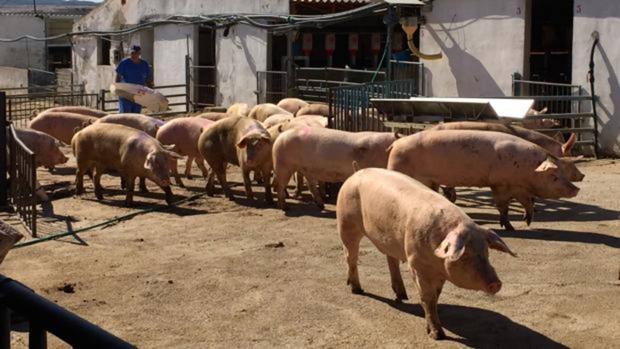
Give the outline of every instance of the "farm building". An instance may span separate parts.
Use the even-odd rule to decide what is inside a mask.
[[[0,88],[28,87],[29,73],[28,69],[53,72],[57,69],[71,68],[72,60],[71,42],[67,37],[49,41],[36,41],[28,39],[12,42],[0,42]],[[32,3],[28,5],[8,5],[0,7],[0,32],[3,38],[14,38],[25,35],[36,37],[48,37],[71,32],[73,23],[82,16],[86,14],[93,8],[95,4],[83,3],[79,5],[40,5],[35,8]],[[30,79],[32,83],[36,83],[35,78],[30,71]]]
[[[617,34],[620,5],[614,0],[576,1],[516,0],[490,1],[484,5],[479,1],[436,0],[426,1],[421,13],[424,23],[414,39],[422,52],[441,53],[443,57],[437,60],[422,60],[425,65],[425,94],[435,96],[488,97],[513,95],[513,78],[577,86],[569,94],[590,94],[588,75],[590,53],[593,43],[592,32],[598,32],[600,40],[594,55],[595,93],[598,97],[597,105],[599,146],[603,154],[620,155],[620,127],[616,107],[620,100],[618,89],[618,75],[611,63],[619,59],[620,52],[609,45]],[[185,56],[189,55],[194,65],[202,67],[193,77],[201,87],[194,90],[196,103],[229,105],[237,101],[255,102],[257,89],[256,74],[260,71],[286,71],[286,54],[292,54],[296,65],[315,67],[348,67],[373,71],[385,44],[385,27],[382,22],[384,12],[367,19],[320,28],[301,29],[288,35],[274,34],[265,29],[243,25],[213,29],[198,25],[174,24],[157,25],[127,36],[105,37],[84,36],[75,39],[76,74],[91,93],[107,88],[114,78],[114,63],[124,55],[130,44],[139,43],[143,48],[143,57],[153,65],[155,85],[185,84]],[[200,15],[246,13],[272,15],[307,14],[324,14],[343,11],[365,5],[372,1],[337,1],[265,0],[248,3],[244,1],[184,1],[178,2],[109,0],[75,23],[75,31],[99,30],[117,30],[175,15],[195,16]],[[405,57],[406,39],[400,27],[396,26],[392,47],[393,58]],[[587,103],[580,103],[581,112],[589,111]]]

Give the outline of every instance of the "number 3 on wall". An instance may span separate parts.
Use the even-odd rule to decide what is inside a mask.
[[[580,14],[581,12],[582,14],[582,5],[578,4],[577,6],[576,4],[576,13]]]
[[[521,12],[521,7],[517,7],[516,13],[517,15],[521,15],[522,11]]]

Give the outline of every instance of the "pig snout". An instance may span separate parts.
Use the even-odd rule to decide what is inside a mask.
[[[500,291],[502,286],[502,282],[500,280],[496,280],[489,283],[487,285],[486,293],[494,295]]]

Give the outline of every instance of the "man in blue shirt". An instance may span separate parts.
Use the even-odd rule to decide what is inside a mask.
[[[119,63],[116,69],[116,82],[133,83],[131,84],[145,85],[152,88],[153,86],[153,79],[149,64],[140,58],[141,54],[141,46],[133,45],[130,50],[130,57],[123,60]],[[119,100],[119,113],[140,113],[142,106],[122,97]]]

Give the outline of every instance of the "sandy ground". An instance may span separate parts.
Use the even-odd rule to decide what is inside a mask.
[[[620,199],[620,164],[606,159],[579,164],[586,177],[580,194],[573,200],[540,202],[531,228],[520,221],[521,212],[514,210],[512,218],[518,232],[497,231],[520,257],[491,252],[491,260],[504,284],[500,293],[493,297],[447,285],[440,298],[439,315],[450,339],[436,342],[426,337],[424,317],[409,271],[405,265],[401,267],[410,300],[398,304],[393,299],[385,257],[364,239],[360,259],[360,278],[367,295],[352,295],[346,285],[346,267],[336,227],[333,201],[322,213],[308,202],[295,202],[287,215],[258,201],[245,200],[237,169],[229,169],[238,201],[231,202],[219,194],[212,198],[204,196],[168,211],[148,213],[79,235],[82,243],[73,237],[14,250],[0,268],[2,273],[23,282],[37,292],[141,348],[292,347],[443,348],[447,347],[582,348],[611,348],[620,344]],[[101,203],[95,200],[91,182],[86,178],[87,194],[81,199],[67,197],[53,202],[58,219],[70,216],[73,221],[41,221],[42,234],[88,226],[136,210],[124,207],[117,177],[105,176],[106,198]],[[458,204],[480,224],[499,229],[488,191],[460,190]],[[51,174],[41,170],[42,183],[73,181],[73,162]],[[136,195],[137,204],[152,207],[163,202],[163,193],[154,186],[148,197]],[[180,198],[202,193],[203,179],[185,180],[190,190],[172,189]],[[13,345],[26,348],[27,333],[13,331]],[[66,347],[50,335],[50,347]],[[262,188],[254,187],[262,200]]]

